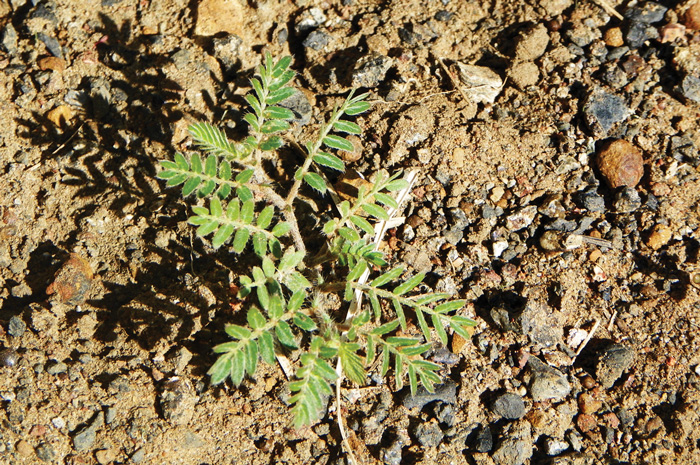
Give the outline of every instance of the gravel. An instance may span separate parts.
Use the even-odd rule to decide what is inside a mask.
[[[611,344],[600,353],[596,366],[596,376],[597,380],[603,387],[608,388],[612,387],[613,385],[632,364],[635,356],[635,352],[631,347],[621,344]]]
[[[559,371],[542,362],[536,357],[530,356],[527,361],[530,372],[529,391],[531,396],[535,402],[539,402],[549,400],[560,401],[567,397],[571,390],[571,386],[566,377]]]
[[[499,417],[510,420],[520,419],[525,415],[526,411],[525,403],[519,395],[512,393],[506,393],[499,396],[494,402],[492,406],[492,409]]]

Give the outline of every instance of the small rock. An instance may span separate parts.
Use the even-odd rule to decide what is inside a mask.
[[[579,414],[576,418],[576,425],[581,432],[584,433],[589,432],[593,430],[597,427],[597,422],[594,416],[587,414]]]
[[[15,315],[10,318],[8,325],[8,332],[11,336],[15,337],[19,337],[23,334],[26,329],[26,324],[19,316]]]
[[[646,1],[629,8],[625,11],[624,16],[627,19],[631,21],[637,21],[649,24],[658,22],[663,20],[664,16],[668,9],[660,4],[652,1]]]
[[[658,30],[653,26],[647,23],[636,21],[632,21],[627,24],[624,35],[625,39],[625,43],[632,49],[637,49],[641,47],[649,40],[656,39],[659,37]]]
[[[505,393],[498,397],[494,402],[492,406],[493,411],[502,418],[510,420],[514,420],[522,418],[525,414],[526,409],[524,401],[519,395],[512,393]]]
[[[700,103],[700,78],[692,75],[686,75],[678,86],[678,92],[685,98],[692,101]]]
[[[231,33],[241,35],[244,31],[238,29],[242,29],[242,25],[246,24],[245,17],[245,10],[241,3],[224,0],[202,0],[197,2],[197,9],[195,17],[196,19],[194,34],[198,36],[213,36],[220,33]]]
[[[565,441],[559,439],[551,438],[546,438],[544,442],[544,450],[547,455],[551,456],[555,456],[560,454],[565,451],[569,448],[569,444]]]
[[[520,210],[506,217],[506,227],[512,232],[519,231],[531,225],[537,213],[537,206],[531,205],[520,209]]]
[[[445,383],[435,386],[433,393],[428,392],[423,386],[419,386],[415,395],[411,395],[409,391],[402,401],[403,406],[409,409],[417,408],[421,409],[426,405],[435,401],[441,401],[445,403],[452,404],[456,403],[456,395],[457,385],[453,382],[448,380]]]
[[[694,0],[690,5],[683,14],[683,23],[687,29],[694,30],[700,29],[700,2]]]
[[[95,442],[97,431],[104,423],[104,415],[102,411],[99,411],[92,419],[89,424],[80,429],[75,435],[73,439],[74,449],[79,452],[89,450]]]
[[[310,121],[313,110],[312,106],[304,92],[297,91],[292,95],[278,104],[280,106],[290,109],[294,114],[295,118],[295,122],[302,126],[306,125]]]
[[[387,465],[401,465],[402,461],[402,454],[403,442],[397,437],[389,447],[385,447],[380,450],[380,458],[383,463]]]
[[[0,353],[0,366],[5,367],[12,367],[16,365],[19,359],[18,353],[13,349],[3,349]]]
[[[572,28],[565,31],[565,35],[576,47],[585,47],[592,43],[595,40],[601,38],[601,31],[596,27],[591,27],[580,22],[575,24]]]
[[[145,457],[145,451],[143,448],[139,448],[130,456],[131,460],[135,463],[139,463],[143,461]]]
[[[492,456],[494,461],[497,465],[523,465],[527,460],[531,458],[533,451],[533,443],[530,424],[525,421],[515,425],[501,441],[498,447]]]
[[[616,124],[626,120],[630,114],[630,110],[623,99],[616,95],[611,94],[602,89],[597,89],[589,94],[583,107],[584,119],[595,135],[602,136],[606,135],[611,128]]]
[[[591,187],[576,194],[575,197],[576,202],[582,207],[592,212],[602,212],[606,211],[604,198],[598,193],[596,187]]]
[[[464,234],[462,230],[454,228],[443,231],[443,235],[448,242],[454,245],[458,244],[463,238]]]
[[[297,34],[301,35],[319,27],[319,26],[327,21],[327,17],[321,8],[314,7],[302,12],[296,19],[294,29]]]
[[[615,188],[623,186],[635,187],[641,179],[644,173],[643,159],[640,151],[632,144],[624,140],[619,139],[606,144],[599,152],[597,156],[597,166],[603,176],[610,187]]]
[[[438,21],[444,22],[448,22],[450,20],[454,17],[454,13],[450,12],[446,10],[439,10],[434,16],[434,18]]]
[[[532,356],[528,358],[528,365],[530,372],[529,390],[531,396],[535,402],[539,402],[547,400],[561,401],[570,393],[571,389],[570,384],[564,375],[559,371],[542,362],[536,357]]]
[[[477,452],[486,453],[490,452],[493,447],[493,438],[491,430],[488,425],[484,425],[478,429],[475,439],[474,448]]]
[[[20,440],[15,446],[15,448],[18,454],[24,457],[28,457],[34,453],[34,450],[30,443],[25,440]]]
[[[46,372],[51,375],[56,375],[62,373],[66,373],[68,369],[67,365],[65,363],[54,360],[52,360],[46,363]]]
[[[181,377],[172,377],[165,383],[163,392],[159,395],[159,401],[163,414],[164,418],[174,425],[185,425],[191,420],[194,413],[194,408],[198,400],[194,388],[189,380]]]
[[[330,35],[325,32],[319,30],[315,30],[310,32],[306,39],[302,43],[303,46],[318,51],[322,50],[323,48],[331,42],[332,38]]]
[[[53,462],[56,455],[53,449],[50,444],[43,442],[38,445],[35,449],[36,454],[38,458],[45,462]]]
[[[503,88],[503,81],[499,75],[494,71],[487,67],[471,65],[467,65],[457,61],[452,67],[451,70],[459,79],[461,83],[461,92],[471,99],[473,103],[493,103]]]
[[[602,406],[602,402],[595,397],[592,393],[584,392],[579,395],[578,400],[579,411],[584,414],[591,414],[595,413],[600,410]]]
[[[433,420],[433,421],[421,423],[415,428],[414,434],[417,441],[424,447],[437,447],[442,442],[444,435],[437,422]]]
[[[630,367],[634,359],[634,350],[622,344],[610,344],[599,357],[596,367],[596,376],[598,381],[603,387],[608,388],[612,387],[615,382],[619,379],[623,372]]]
[[[17,44],[18,40],[18,36],[16,31],[14,27],[11,22],[8,22],[3,29],[0,35],[0,43],[7,52],[11,55],[15,55],[18,51]]]
[[[616,212],[623,213],[631,213],[636,211],[642,206],[642,202],[638,192],[633,187],[625,187],[616,194],[614,202],[614,208]]]
[[[540,23],[531,29],[521,34],[517,42],[515,49],[515,59],[518,61],[531,61],[535,60],[543,55],[549,43],[549,38],[546,26]]]
[[[648,246],[655,250],[658,250],[668,244],[672,237],[672,230],[668,226],[661,224],[657,224],[652,231],[647,241]]]
[[[89,263],[77,254],[72,254],[67,262],[57,272],[53,282],[48,287],[46,291],[48,295],[56,294],[60,302],[73,305],[78,305],[84,301],[91,288],[93,276],[93,271]]]
[[[614,27],[607,30],[604,34],[603,39],[606,44],[611,47],[621,47],[624,43],[623,35],[621,29],[618,27]]]
[[[114,461],[116,457],[117,453],[115,450],[110,448],[111,449],[106,449],[100,450],[95,453],[95,457],[99,464],[106,465]]]
[[[60,44],[56,38],[49,35],[43,32],[39,32],[36,37],[43,42],[47,49],[53,56],[58,58],[63,59],[63,53],[62,48]]]
[[[235,72],[240,62],[240,54],[241,46],[243,42],[241,38],[234,34],[229,34],[224,37],[213,39],[213,46],[214,56],[221,62],[225,74],[228,75]]]
[[[392,59],[385,56],[374,53],[361,57],[356,63],[352,76],[352,85],[355,87],[362,87],[373,88],[379,86],[384,79],[388,70],[392,65]]]

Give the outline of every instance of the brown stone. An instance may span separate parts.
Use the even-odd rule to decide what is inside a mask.
[[[595,417],[591,415],[587,414],[579,414],[576,418],[576,424],[578,428],[582,433],[586,433],[594,430],[597,426],[597,422]]]
[[[683,15],[683,22],[686,28],[692,30],[696,30],[700,29],[700,1],[696,0],[689,6]]]
[[[45,57],[38,60],[37,63],[41,70],[51,70],[59,72],[63,72],[65,69],[65,61],[57,57],[49,56],[50,57]]]
[[[613,28],[606,30],[603,37],[604,41],[608,46],[613,47],[619,47],[624,45],[624,40],[622,32],[619,27],[613,27]]]
[[[647,241],[647,243],[652,249],[657,250],[665,246],[671,240],[672,236],[672,231],[667,225],[657,224],[652,231]]]
[[[91,287],[93,276],[93,271],[89,263],[77,254],[73,254],[57,273],[54,280],[47,288],[46,293],[49,295],[55,294],[60,302],[75,305],[83,303],[88,294]]]
[[[21,440],[16,444],[15,448],[18,454],[22,456],[27,457],[33,454],[34,450],[32,446],[26,441],[25,440]]]
[[[591,393],[586,392],[579,394],[578,401],[579,411],[583,414],[592,414],[598,411],[602,406],[602,402],[594,397]]]
[[[598,154],[597,159],[597,164],[600,172],[610,187],[615,188],[623,186],[633,187],[637,185],[643,176],[644,170],[643,158],[641,152],[632,144],[624,140],[619,139],[606,144]]]

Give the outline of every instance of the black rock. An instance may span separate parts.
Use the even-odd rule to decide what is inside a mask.
[[[636,5],[630,8],[629,7],[623,16],[629,20],[641,22],[649,24],[658,22],[663,20],[668,8],[656,2],[647,1]]]
[[[444,437],[444,434],[440,428],[438,423],[434,421],[423,423],[421,423],[415,428],[414,433],[416,440],[424,447],[437,447],[442,441]]]
[[[18,353],[13,349],[3,349],[0,353],[0,366],[5,367],[12,367],[16,365],[19,359]]]
[[[625,43],[632,49],[636,49],[643,46],[647,40],[655,39],[659,37],[658,31],[655,27],[643,22],[633,21],[626,26],[624,33]]]
[[[417,408],[421,409],[426,405],[435,401],[441,401],[445,403],[452,404],[456,403],[456,396],[457,384],[448,379],[445,383],[435,386],[433,394],[429,392],[421,385],[417,390],[415,395],[410,395],[410,390],[402,401],[403,406],[409,409]]]
[[[590,93],[583,108],[584,118],[591,129],[596,135],[605,135],[614,125],[627,119],[630,113],[630,109],[622,98],[612,94],[602,89],[598,89]]]
[[[474,444],[474,448],[477,452],[486,453],[490,452],[493,447],[493,438],[491,430],[488,425],[485,425],[479,429],[476,435]]]
[[[298,91],[278,104],[280,106],[287,108],[293,112],[295,116],[295,122],[302,126],[306,125],[310,121],[313,110],[311,105],[308,99],[304,93]]]
[[[61,46],[57,39],[42,32],[37,33],[37,38],[42,41],[45,45],[48,51],[54,56],[62,59],[63,57],[62,47]]]
[[[435,19],[442,22],[446,22],[450,20],[454,17],[454,13],[452,13],[446,10],[439,10],[434,16]]]
[[[526,410],[524,401],[519,395],[512,393],[505,393],[498,397],[494,402],[492,406],[492,411],[502,418],[510,420],[521,419],[525,414]]]
[[[380,450],[380,459],[384,464],[389,465],[401,465],[402,461],[402,454],[403,442],[398,438],[396,438],[389,447],[385,447]]]
[[[620,213],[631,213],[636,211],[642,206],[642,202],[638,192],[634,188],[628,187],[624,187],[618,192],[616,194],[614,202],[614,210]]]

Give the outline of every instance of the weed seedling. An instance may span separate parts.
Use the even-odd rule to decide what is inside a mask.
[[[402,389],[405,376],[414,394],[419,382],[430,392],[439,381],[439,365],[423,359],[421,355],[430,349],[434,338],[447,345],[449,330],[469,339],[467,328],[476,322],[455,313],[466,303],[441,293],[423,292],[425,273],[408,275],[401,265],[390,269],[378,247],[374,235],[399,207],[395,194],[407,188],[407,181],[398,174],[375,173],[351,200],[336,201],[337,216],[315,226],[300,223],[300,191],[305,184],[321,195],[333,192],[322,170],[344,171],[345,165],[336,151],[355,151],[353,144],[342,134],[362,134],[359,125],[347,118],[368,111],[367,95],[351,93],[303,147],[303,160],[286,184],[273,176],[272,168],[295,116],[283,103],[297,91],[290,84],[296,74],[290,68],[291,56],[275,62],[268,53],[251,82],[253,91],[245,97],[252,111],[243,117],[251,131],[241,142],[231,142],[223,131],[206,122],[192,125],[188,130],[202,153],[176,154],[173,161],[163,161],[159,178],[166,180],[168,186],[182,185],[183,197],[195,196],[198,200],[189,219],[200,238],[209,237],[215,250],[224,246],[237,255],[251,246],[259,262],[239,278],[239,296],[245,303],[247,325],[229,324],[224,328],[231,340],[213,348],[219,357],[208,372],[214,385],[229,379],[236,386],[255,374],[259,359],[272,365],[283,353],[297,349],[300,354],[293,380],[289,382],[294,426],[314,424],[324,413],[332,385],[345,377],[361,386],[367,382],[367,370],[379,357],[381,377],[392,370],[396,389]],[[423,334],[409,338],[409,325]],[[363,307],[357,299],[364,294],[370,303]]]

